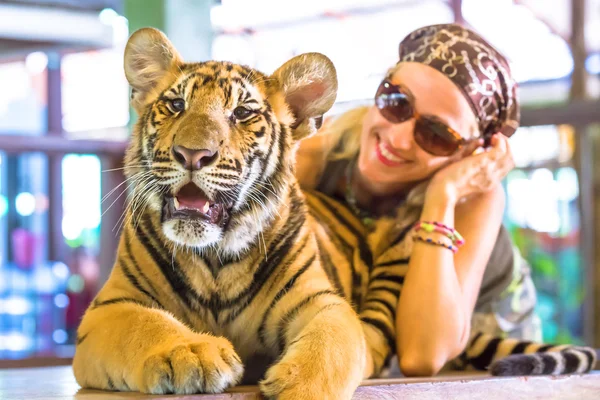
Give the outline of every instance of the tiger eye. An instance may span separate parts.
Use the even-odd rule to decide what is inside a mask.
[[[170,99],[170,104],[173,111],[176,112],[180,112],[184,110],[185,110],[185,102],[183,99],[179,98],[171,100]]]
[[[248,118],[253,112],[253,111],[249,109],[242,106],[239,106],[234,109],[233,114],[236,119],[241,120]]]

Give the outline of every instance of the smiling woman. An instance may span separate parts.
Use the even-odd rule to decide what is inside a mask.
[[[515,83],[506,58],[476,33],[457,24],[424,26],[407,35],[399,44],[398,62],[389,69],[387,75],[374,92],[374,106],[353,109],[334,119],[318,135],[303,142],[298,152],[297,175],[303,187],[314,189],[349,206],[370,231],[370,243],[376,243],[370,287],[377,291],[387,291],[394,320],[399,367],[405,375],[433,375],[445,368],[463,368],[468,363],[480,367],[504,354],[536,351],[541,347],[518,344],[500,345],[500,339],[482,340],[488,335],[535,341],[541,340],[541,326],[535,311],[536,296],[528,265],[513,248],[510,238],[501,224],[504,210],[504,197],[501,181],[513,165],[508,138],[514,133],[519,123],[519,105]]]

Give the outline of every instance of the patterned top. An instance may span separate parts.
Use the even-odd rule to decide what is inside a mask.
[[[529,265],[521,256],[518,250],[513,244],[507,230],[501,226],[492,252],[486,267],[472,319],[472,331],[485,333],[534,341],[542,341],[540,318],[535,314],[536,295],[535,288],[531,279]],[[349,160],[335,160],[327,164],[315,189],[346,204],[346,199],[336,195],[336,188],[339,180],[343,178]],[[397,234],[392,248],[374,252],[376,264],[386,262],[388,258],[392,257],[396,259],[404,258],[409,261],[412,250],[412,235],[406,230]]]

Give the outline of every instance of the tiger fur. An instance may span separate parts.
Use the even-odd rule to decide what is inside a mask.
[[[218,393],[241,382],[257,383],[265,397],[281,399],[350,399],[362,379],[379,376],[395,353],[395,310],[408,260],[404,259],[375,262],[365,229],[352,212],[340,203],[317,192],[301,191],[294,175],[294,158],[297,141],[315,132],[324,113],[330,109],[336,97],[337,79],[334,66],[324,55],[309,53],[294,57],[269,76],[247,67],[226,62],[185,63],[163,33],[149,27],[133,33],[125,49],[125,72],[132,89],[132,105],[139,115],[126,156],[126,177],[132,193],[112,273],[91,304],[80,323],[73,368],[78,383],[85,388],[153,393]],[[467,364],[487,368],[499,353],[534,348],[482,335],[473,338],[462,359]],[[589,370],[582,360],[576,371]]]

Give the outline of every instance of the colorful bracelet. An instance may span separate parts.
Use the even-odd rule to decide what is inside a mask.
[[[463,237],[454,229],[443,224],[436,222],[430,222],[420,221],[415,224],[414,228],[417,232],[423,230],[429,233],[435,232],[440,233],[448,237],[452,241],[454,245],[458,246],[462,246],[465,242]]]
[[[429,244],[437,245],[448,249],[455,253],[458,251],[458,247],[451,245],[446,244],[441,241],[436,241],[430,238],[425,238],[418,235],[414,235],[413,238],[416,240]]]

